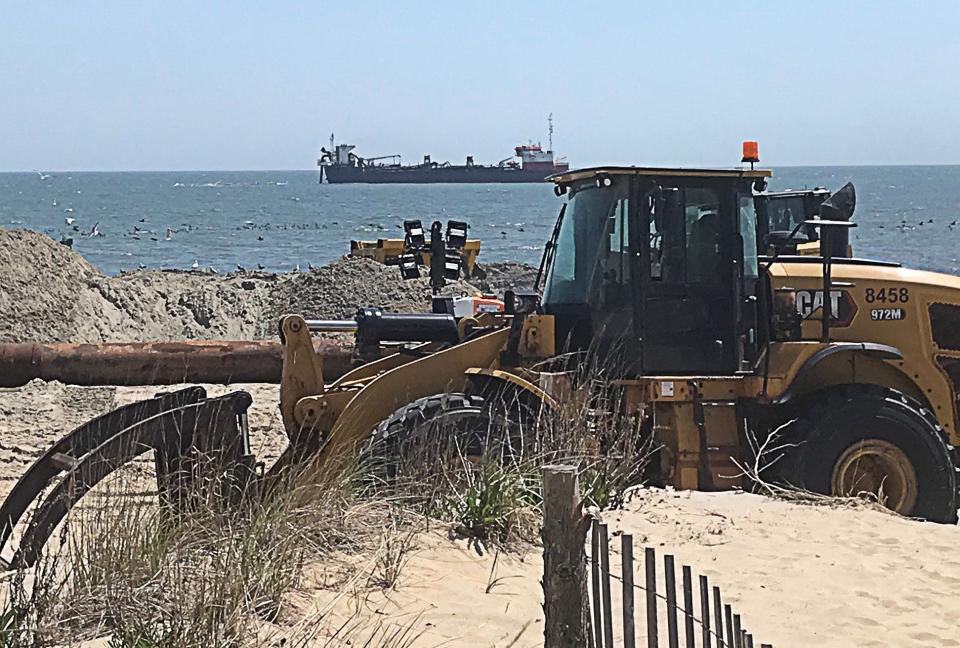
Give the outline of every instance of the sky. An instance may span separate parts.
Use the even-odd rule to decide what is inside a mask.
[[[602,164],[681,165],[738,165],[741,139],[758,139],[762,163],[769,165],[960,164],[960,2],[659,2],[488,0],[479,3],[352,0],[231,2],[0,0],[0,171],[312,169],[331,132],[365,156],[399,153],[409,163],[428,153],[436,160],[495,162],[526,141],[547,143],[547,116],[554,114],[554,148],[575,167]]]

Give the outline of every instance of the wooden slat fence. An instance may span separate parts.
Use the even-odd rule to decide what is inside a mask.
[[[695,582],[693,569],[685,564],[680,567],[679,600],[675,556],[668,554],[662,556],[663,578],[659,583],[657,576],[659,560],[654,548],[643,548],[643,585],[636,583],[633,538],[628,533],[621,536],[621,574],[611,573],[607,525],[593,519],[590,535],[590,560],[592,639],[594,648],[620,648],[614,644],[613,610],[611,600],[611,582],[619,583],[622,590],[620,619],[622,635],[622,648],[635,648],[637,626],[635,608],[637,595],[642,598],[645,612],[643,616],[647,648],[681,648],[700,648],[754,648],[755,640],[731,605],[723,602],[720,587],[711,585],[706,575],[699,575]],[[772,648],[772,644],[757,642],[760,648]],[[661,641],[661,633],[665,631],[666,644]],[[665,617],[665,627],[661,627],[660,620]]]

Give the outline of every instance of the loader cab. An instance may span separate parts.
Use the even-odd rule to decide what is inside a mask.
[[[758,220],[755,185],[761,187],[768,171],[644,169],[630,167],[585,169],[553,177],[558,194],[567,198],[544,258],[545,278],[541,310],[555,316],[558,348],[574,351],[590,349],[607,358],[614,370],[623,377],[653,374],[731,374],[745,367],[757,354],[756,298],[759,270]]]

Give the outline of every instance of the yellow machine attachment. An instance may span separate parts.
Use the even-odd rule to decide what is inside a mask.
[[[370,258],[380,263],[388,265],[397,265],[401,256],[404,252],[404,239],[385,239],[381,238],[374,241],[351,240],[349,256]],[[463,264],[469,276],[473,275],[481,245],[479,239],[467,239],[462,251]],[[430,267],[431,255],[428,249],[421,253],[420,265]]]

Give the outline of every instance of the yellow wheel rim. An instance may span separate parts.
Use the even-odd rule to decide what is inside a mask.
[[[878,439],[866,439],[857,442],[845,450],[835,465],[832,476],[832,494],[839,496],[856,496],[867,493],[875,495],[881,504],[898,513],[906,515],[911,513],[916,502],[918,490],[916,472],[909,459],[902,450],[890,442]]]

